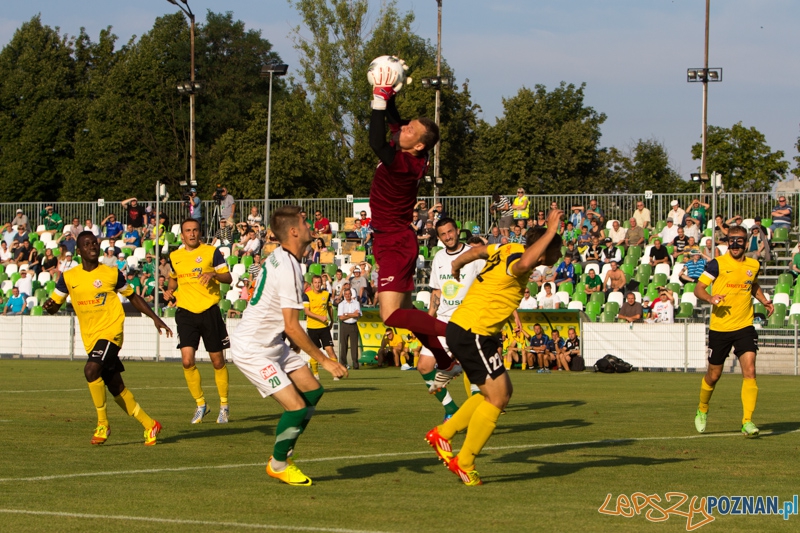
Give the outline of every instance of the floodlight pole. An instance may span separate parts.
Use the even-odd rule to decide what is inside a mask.
[[[435,206],[438,201],[439,192],[440,158],[441,132],[440,138],[434,148],[434,194],[433,203]],[[438,8],[437,39],[437,78],[441,79],[441,36],[442,14],[442,0],[436,0]],[[438,127],[440,123],[441,82],[436,85],[435,106],[435,123]]]
[[[265,226],[269,224],[269,194],[270,172],[271,127],[271,108],[273,80],[273,75],[280,76],[285,75],[288,70],[288,65],[275,63],[262,67],[261,76],[265,78],[268,73],[269,79],[268,106],[268,127],[266,145],[265,184],[263,221]]]
[[[185,83],[179,86],[179,92],[188,92],[190,107],[190,153],[189,160],[190,186],[197,186],[196,175],[196,146],[195,123],[195,94],[199,88],[196,84],[195,73],[195,17],[188,3],[188,0],[180,0],[186,7],[179,4],[177,0],[166,0],[170,3],[176,6],[189,18],[190,22],[190,80],[187,88]]]
[[[702,81],[703,85],[702,123],[702,142],[701,165],[700,174],[707,174],[707,135],[708,131],[707,122],[708,94],[708,89],[709,49],[709,30],[710,8],[710,0],[706,0],[705,23],[704,61],[704,70],[705,74]],[[701,195],[704,191],[704,185],[701,181]],[[712,184],[713,190],[717,190],[715,184]]]

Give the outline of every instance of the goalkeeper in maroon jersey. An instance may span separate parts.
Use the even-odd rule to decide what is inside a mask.
[[[372,110],[369,135],[370,145],[381,161],[375,172],[370,192],[371,224],[373,231],[373,252],[380,268],[377,291],[381,317],[386,326],[404,328],[413,332],[423,345],[434,353],[439,370],[450,373],[443,385],[460,371],[436,337],[445,335],[445,324],[414,308],[412,304],[411,293],[414,287],[413,279],[418,252],[417,238],[410,225],[419,186],[428,166],[428,153],[439,141],[439,128],[432,120],[423,117],[409,121],[402,121],[395,105],[394,96],[404,82],[396,69],[379,67],[370,71],[370,80],[373,84]],[[386,140],[386,124],[391,132],[391,141]],[[437,377],[437,385],[441,384],[441,378]]]

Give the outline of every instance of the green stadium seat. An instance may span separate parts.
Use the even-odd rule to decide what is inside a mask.
[[[789,284],[783,283],[778,283],[774,288],[774,293],[777,294],[790,294],[791,292],[791,287],[793,287]]]
[[[234,301],[233,306],[232,305],[233,309],[239,312],[243,312],[247,307],[248,303],[247,300],[240,299],[235,302]]]
[[[664,220],[658,220],[656,224],[656,232],[659,233],[663,230],[664,227],[666,227],[666,221]]]
[[[605,305],[603,309],[604,314],[606,313],[610,313],[614,315],[616,318],[616,316],[619,312],[619,307],[620,307],[618,303],[613,301],[608,301]]]
[[[634,277],[634,272],[635,268],[633,264],[628,264],[624,263],[620,266],[620,270],[626,274],[626,278],[629,280]]]
[[[574,290],[574,294],[584,294],[585,296],[585,284],[582,282],[580,282],[575,285]]]
[[[226,283],[220,283],[220,293],[221,293],[223,298],[224,298],[224,294],[227,294],[231,287],[231,285]]]
[[[40,305],[47,299],[48,295],[47,291],[43,288],[40,288],[34,291],[34,295],[37,299],[38,304]]]
[[[681,302],[679,311],[675,314],[675,318],[690,318],[693,314],[693,304],[689,302]]]
[[[374,255],[373,255],[369,254],[371,255],[366,255],[365,259],[370,265],[375,266],[376,262]],[[335,274],[335,269],[334,272]]]
[[[766,319],[767,313],[765,306],[759,302],[754,303],[754,315],[762,315],[762,319]]]
[[[478,226],[478,231],[480,231],[480,227],[478,223],[474,221],[470,220],[463,223],[461,228],[459,229],[464,229],[470,232],[470,233],[474,233],[474,228]]]
[[[56,282],[52,280],[51,280],[45,283],[45,289],[48,294],[52,293],[56,286]]]
[[[590,301],[584,305],[586,305],[586,312],[588,313],[592,313],[596,316],[600,314],[602,304],[598,302],[594,301]]]
[[[796,325],[800,328],[800,314],[792,314],[794,315],[789,315],[788,320],[788,326],[792,326],[792,327]]]
[[[246,255],[242,257],[242,259],[241,263],[244,265],[246,270],[253,264],[253,257],[248,255]]]
[[[420,246],[419,249],[419,255],[422,255],[426,260],[430,258],[429,253],[429,249],[425,246]]]
[[[600,322],[603,323],[614,323],[616,320],[616,315],[617,314],[606,311],[604,311],[600,316]]]
[[[413,303],[414,307],[419,310],[426,310],[424,302],[418,300],[414,300]]]
[[[430,249],[429,259],[430,258],[432,258],[443,248],[439,246],[435,246]]]
[[[596,322],[597,320],[597,313],[596,313],[586,310],[585,313],[587,317],[588,317],[590,322]]]
[[[155,241],[153,240],[145,240],[143,244],[146,254],[155,254]]]
[[[318,263],[313,263],[308,266],[308,272],[313,274],[316,275],[321,276],[322,272],[322,265]]]
[[[325,266],[325,272],[332,278],[330,279],[335,279],[335,275],[337,270],[338,270],[338,266],[335,264],[329,264]],[[370,256],[368,256],[368,260]]]
[[[711,228],[706,228],[703,232],[703,236],[706,237],[712,237],[713,235],[713,229]]]
[[[772,244],[781,243],[787,243],[789,240],[789,229],[787,228],[777,227],[773,232]]]
[[[31,316],[43,316],[43,308],[39,305],[35,305],[37,306],[32,307],[30,312]]]
[[[583,268],[581,264],[577,263],[575,263],[574,266],[575,275],[578,277],[580,277],[583,273]]]
[[[641,264],[637,269],[637,273],[647,277],[647,281],[649,284],[649,280],[652,275],[652,266],[649,264]]]
[[[14,272],[10,277],[10,279],[12,283],[12,285],[16,285],[17,282],[20,278],[21,280],[21,274],[17,272]]]
[[[306,272],[304,275],[304,280],[311,285],[314,274],[311,272]]]
[[[536,296],[538,294],[539,290],[539,286],[534,282],[529,282],[527,285],[528,290],[530,291],[530,295],[532,296]]]
[[[601,304],[601,305],[605,303],[605,294],[602,292],[596,292],[592,293],[590,298],[590,302],[597,302]]]
[[[586,294],[583,290],[579,291],[578,292],[576,287],[576,292],[574,293],[572,297],[572,301],[579,301],[583,303],[585,307],[587,304],[588,299]]]
[[[773,223],[773,219],[769,218],[762,218],[761,223],[762,227],[764,227],[769,228]]]
[[[657,287],[662,286],[666,286],[668,282],[668,279],[667,275],[663,273],[659,273],[654,275],[653,280]]]
[[[681,284],[676,282],[671,282],[673,283],[668,283],[667,287],[672,291],[677,294],[680,294],[682,289]]]
[[[783,273],[778,276],[777,284],[787,284],[792,285],[795,283],[795,279],[793,275],[789,273]]]
[[[237,256],[230,255],[226,260],[227,265],[228,263],[229,268],[231,268],[235,265],[239,263],[239,260]]]
[[[175,317],[177,309],[173,307],[169,307],[164,310],[163,317],[173,318]]]
[[[227,311],[231,308],[232,304],[229,300],[225,299],[221,299],[219,303],[220,310],[224,313],[222,314],[227,314]]]
[[[557,290],[560,291],[567,292],[571,296],[574,292],[574,285],[571,283],[563,283],[557,287]]]
[[[695,289],[697,284],[695,283],[687,283],[683,288],[683,294],[689,294],[693,293]]]
[[[650,234],[650,229],[648,228],[644,228],[643,231],[645,242],[645,243],[649,242]]]

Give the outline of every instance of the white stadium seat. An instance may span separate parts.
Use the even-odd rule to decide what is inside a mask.
[[[428,291],[419,291],[417,294],[416,300],[424,303],[426,307],[430,307],[430,303],[431,293]]]

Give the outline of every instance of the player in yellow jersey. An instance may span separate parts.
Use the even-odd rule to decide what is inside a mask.
[[[124,312],[117,293],[124,295],[136,309],[152,319],[159,332],[163,329],[169,337],[173,333],[126,282],[124,277],[118,269],[99,264],[99,245],[97,239],[90,230],[79,233],[76,245],[83,264],[63,273],[53,292],[42,306],[49,314],[56,314],[69,295],[80,325],[81,334],[88,357],[84,370],[92,399],[98,414],[98,423],[90,443],[98,446],[106,441],[110,433],[106,403],[106,388],[111,392],[116,402],[128,415],[133,416],[144,426],[145,445],[155,445],[162,425],[148,416],[135,400],[133,395],[125,386],[121,374],[125,369],[118,356],[123,343]]]
[[[200,241],[200,225],[197,220],[189,218],[181,223],[181,236],[184,246],[170,253],[170,260],[173,269],[165,296],[169,300],[174,294],[178,308],[175,316],[185,378],[189,389],[197,405],[191,424],[201,423],[209,411],[203,392],[200,372],[195,365],[195,354],[201,338],[213,364],[216,384],[220,398],[220,410],[216,423],[227,423],[229,418],[228,394],[229,378],[223,350],[230,347],[229,336],[218,305],[220,298],[220,283],[231,283],[232,278],[227,265],[219,250]]]
[[[554,208],[548,215],[547,228],[535,227],[526,232],[526,246],[517,243],[474,248],[457,258],[451,267],[454,279],[459,280],[462,266],[478,259],[486,259],[486,264],[470,288],[465,299],[453,314],[446,330],[448,347],[456,355],[470,382],[478,386],[481,393],[470,396],[450,419],[429,431],[425,438],[452,472],[458,475],[464,484],[471,486],[482,484],[473,461],[494,431],[498,417],[505,408],[512,394],[512,386],[498,349],[501,344],[500,336],[502,329],[520,303],[532,269],[543,264],[551,267],[560,258],[561,238],[557,233],[563,212]],[[466,438],[458,455],[453,457],[450,441],[456,433],[467,429]]]
[[[306,326],[308,336],[317,347],[323,349],[330,359],[338,361],[333,348],[333,342],[331,332],[332,315],[331,295],[327,290],[322,288],[322,277],[315,274],[312,278],[311,290],[304,293],[303,298],[304,311],[307,317]],[[319,379],[318,364],[312,357],[310,364],[315,378]],[[338,381],[339,377],[333,376],[334,381]]]
[[[733,226],[728,231],[728,253],[709,261],[693,292],[697,298],[712,304],[712,313],[710,321],[708,343],[708,369],[701,382],[700,400],[695,419],[696,430],[701,433],[705,431],[710,400],[717,382],[721,376],[723,365],[732,348],[739,361],[742,371],[741,399],[743,408],[742,433],[749,437],[758,436],[759,430],[751,420],[756,404],[758,391],[755,366],[758,335],[753,325],[753,296],[764,305],[769,316],[774,310],[772,303],[765,297],[757,281],[760,266],[758,260],[745,257],[747,230],[741,226]],[[713,286],[711,295],[706,290],[709,285]]]

